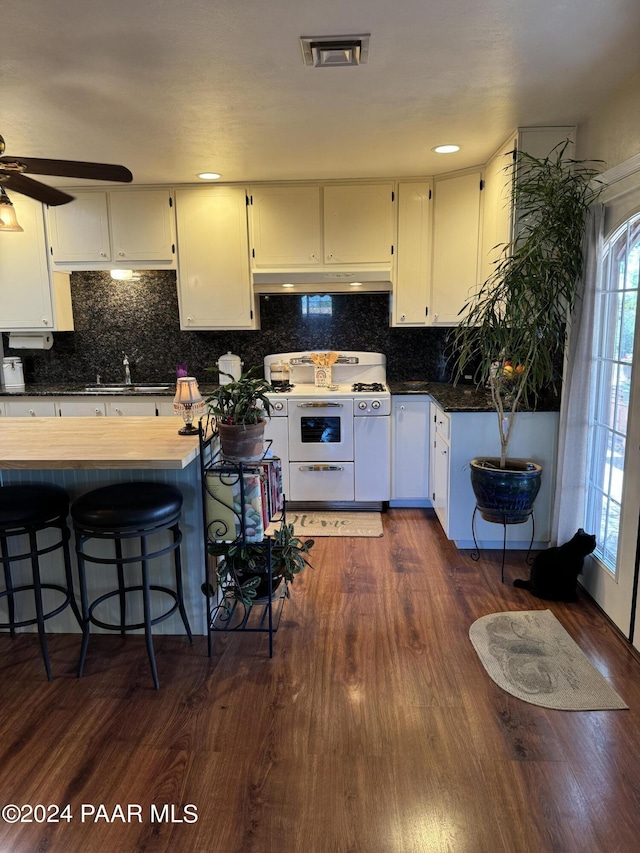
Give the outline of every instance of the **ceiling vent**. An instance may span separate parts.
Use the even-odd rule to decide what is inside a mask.
[[[355,66],[367,63],[368,58],[370,34],[361,35],[302,37],[300,39],[305,65],[319,68],[349,66]]]

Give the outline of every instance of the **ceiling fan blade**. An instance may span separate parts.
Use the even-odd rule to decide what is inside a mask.
[[[33,180],[20,173],[6,173],[2,178],[2,186],[9,190],[25,195],[43,203],[53,206],[61,205],[72,201],[74,197],[62,191]]]
[[[81,161],[62,160],[35,158],[11,157],[6,156],[0,158],[0,163],[15,163],[22,164],[29,173],[33,174],[118,182],[132,182],[133,176],[129,169],[120,165],[97,163]]]

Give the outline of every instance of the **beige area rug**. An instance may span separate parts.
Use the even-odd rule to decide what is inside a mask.
[[[471,625],[469,636],[488,674],[505,691],[525,701],[548,708],[563,710],[593,710],[628,709],[627,705],[591,663],[550,610],[495,613],[482,617]]]
[[[381,514],[377,512],[371,512],[287,511],[286,518],[288,523],[293,523],[295,534],[301,538],[334,537],[383,537]],[[267,530],[267,534],[273,535],[275,528],[273,524]]]

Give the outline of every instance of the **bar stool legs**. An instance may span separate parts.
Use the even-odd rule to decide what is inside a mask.
[[[66,522],[70,500],[63,488],[50,484],[27,484],[0,487],[0,548],[5,587],[0,593],[0,598],[6,598],[8,621],[0,626],[8,629],[13,638],[17,628],[36,625],[44,664],[48,680],[53,680],[46,635],[46,622],[70,606],[80,626],[82,621],[74,596],[69,544],[70,532]],[[41,576],[40,556],[62,549],[65,571],[65,584],[43,582]],[[35,618],[17,620],[16,615],[16,595],[31,591],[35,610]],[[12,565],[20,561],[29,561],[31,565],[31,582],[15,585],[13,580]],[[64,597],[61,603],[51,611],[45,612],[43,601],[43,589],[61,593]],[[29,542],[29,551],[11,555],[8,541],[15,537],[27,537]],[[50,546],[38,546],[38,533],[54,529],[59,531],[60,539]]]
[[[76,536],[76,546],[82,607],[82,624],[83,634],[78,671],[78,678],[83,674],[92,623],[107,630],[119,631],[122,636],[127,630],[144,629],[147,653],[155,688],[160,689],[153,643],[153,626],[178,611],[190,643],[193,639],[185,607],[180,549],[182,535],[179,525],[182,496],[178,489],[162,483],[123,483],[94,490],[84,495],[74,503],[71,510]],[[87,564],[116,565],[117,588],[101,595],[90,603],[87,588]],[[173,555],[175,588],[152,583],[152,560],[170,553]],[[132,624],[127,622],[127,594],[139,591],[142,595],[143,622]],[[118,598],[119,610],[117,622],[105,622],[95,614],[96,608],[105,601],[114,597]],[[90,540],[108,540],[114,543],[115,556],[106,557],[87,554],[85,544]],[[169,546],[153,551],[149,551],[148,540],[151,535],[163,531],[171,531],[173,541]],[[173,599],[173,604],[169,610],[153,618],[151,606],[153,592]],[[137,563],[140,568],[140,584],[127,585],[127,567]],[[139,550],[134,556],[125,556],[122,544],[125,539],[139,540]]]

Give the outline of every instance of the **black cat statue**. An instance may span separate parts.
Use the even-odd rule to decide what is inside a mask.
[[[569,541],[560,546],[550,548],[536,556],[532,565],[529,580],[516,579],[513,586],[528,590],[536,597],[549,600],[573,602],[577,600],[577,579],[582,570],[585,557],[594,551],[597,538],[580,528]]]

